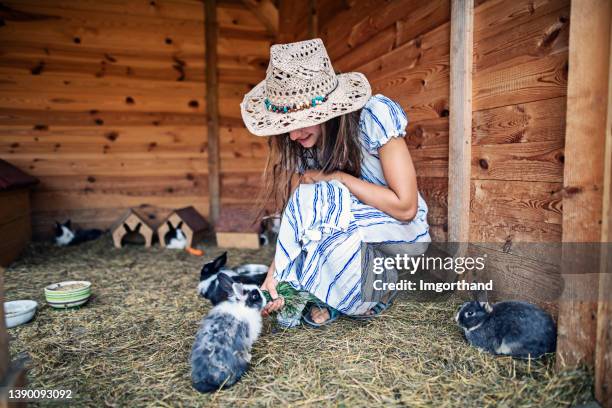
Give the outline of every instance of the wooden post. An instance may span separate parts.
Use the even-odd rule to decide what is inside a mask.
[[[455,242],[467,243],[469,239],[471,148],[472,112],[472,66],[473,44],[473,0],[451,0],[450,72],[449,121],[449,166],[448,199],[448,241]]]
[[[5,325],[4,304],[4,289],[3,291],[4,283],[4,269],[0,265],[0,304],[3,307],[0,307],[0,379],[4,379],[8,373],[10,364],[9,344],[9,340],[7,330]]]
[[[566,122],[562,242],[599,242],[601,238],[604,160],[608,88],[610,37],[610,13],[612,3],[608,0],[581,0],[571,2],[569,49],[569,70]],[[561,267],[564,281],[564,289],[559,305],[557,367],[581,365],[593,366],[595,350],[597,303],[594,295],[598,289],[599,274],[588,271],[578,271],[570,269],[575,253],[566,245],[563,250]]]
[[[609,46],[610,53],[609,58],[607,114],[606,137],[604,164],[604,175],[601,240],[604,244],[600,266],[599,289],[599,302],[597,314],[597,330],[595,364],[595,395],[599,402],[606,408],[612,407],[612,254],[610,250],[612,239],[612,21],[610,21],[610,41]]]
[[[209,218],[211,223],[214,224],[218,218],[220,209],[220,170],[219,147],[219,128],[218,95],[217,54],[217,43],[218,27],[216,11],[216,0],[205,0],[205,19],[206,87],[206,103],[208,130],[208,160],[209,182]]]
[[[309,14],[308,18],[309,24],[309,38],[316,38],[318,35],[318,27],[317,4],[317,0],[310,0]]]

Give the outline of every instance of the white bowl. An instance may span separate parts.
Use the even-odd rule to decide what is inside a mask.
[[[7,328],[11,328],[26,323],[32,319],[37,309],[37,303],[32,300],[20,300],[16,301],[4,302],[4,309],[6,325]]]
[[[263,264],[245,264],[236,268],[236,272],[239,274],[250,275],[255,275],[260,274],[267,273],[269,267]]]

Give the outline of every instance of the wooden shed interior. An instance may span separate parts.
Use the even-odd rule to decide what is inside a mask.
[[[3,0],[0,14],[0,156],[41,181],[32,191],[32,221],[34,238],[47,238],[54,221],[69,218],[84,227],[108,228],[128,207],[151,205],[161,221],[175,208],[192,206],[214,221],[221,206],[248,206],[261,187],[260,177],[267,155],[266,139],[252,136],[241,122],[239,104],[244,93],[265,77],[270,44],[322,37],[337,72],[360,71],[368,77],[373,89],[401,103],[409,118],[406,140],[417,169],[419,187],[429,207],[432,239],[477,243],[473,248],[489,256],[488,273],[496,279],[496,299],[519,297],[542,304],[559,316],[559,361],[568,364],[585,363],[596,367],[599,400],[612,400],[612,322],[607,302],[555,301],[563,289],[560,278],[564,256],[560,242],[610,242],[611,117],[609,92],[611,3],[606,0],[302,0],[177,0],[75,1]],[[604,273],[583,275],[593,291],[599,282],[601,294],[610,293],[611,283]],[[529,247],[513,246],[519,242],[552,243],[548,253],[530,253]]]
[[[2,70],[0,136],[2,157],[40,179],[40,185],[32,195],[34,237],[43,238],[51,234],[54,220],[70,219],[84,227],[108,228],[127,208],[148,204],[155,207],[160,222],[174,209],[193,205],[206,216],[209,209],[206,67],[204,4],[198,1],[23,1],[3,2],[0,65]],[[274,36],[258,17],[240,1],[219,2],[216,12],[219,30],[216,40],[218,79],[219,178],[222,205],[249,203],[256,192],[266,153],[265,140],[249,136],[241,122],[239,107],[243,94],[264,77],[270,47]]]

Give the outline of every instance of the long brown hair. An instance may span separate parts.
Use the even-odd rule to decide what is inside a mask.
[[[316,145],[309,149],[305,148],[298,143],[291,140],[287,133],[270,137],[268,141],[269,153],[264,175],[265,181],[264,188],[259,199],[260,209],[259,213],[260,217],[272,206],[273,214],[280,213],[290,198],[293,177],[297,174],[302,174],[305,170],[316,169],[328,174],[338,170],[359,177],[361,172],[361,150],[358,136],[360,109],[331,119],[323,123],[321,135],[317,141]]]

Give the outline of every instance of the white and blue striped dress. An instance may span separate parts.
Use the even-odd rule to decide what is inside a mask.
[[[427,205],[419,193],[418,200],[418,213],[411,222],[402,222],[375,208],[360,202],[344,185],[336,181],[311,184],[302,184],[296,189],[283,212],[275,256],[275,278],[279,281],[286,281],[298,290],[310,292],[323,302],[343,313],[351,315],[362,314],[374,306],[372,302],[363,302],[361,294],[361,242],[431,242],[427,220]],[[394,137],[404,137],[408,118],[399,104],[379,94],[371,97],[363,108],[360,117],[360,138],[362,150],[361,178],[376,185],[386,185],[378,153],[378,149]]]

